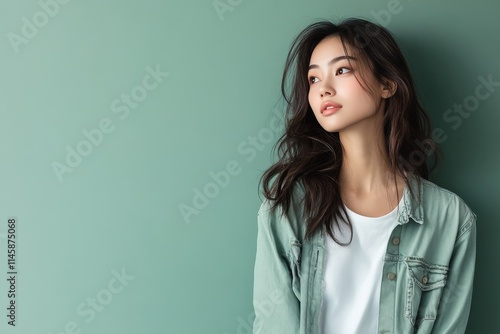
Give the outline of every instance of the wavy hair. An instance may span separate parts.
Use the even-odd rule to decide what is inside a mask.
[[[285,131],[273,147],[273,154],[278,147],[278,161],[266,170],[261,177],[259,183],[263,183],[264,196],[272,202],[271,209],[275,210],[278,205],[283,207],[283,214],[287,215],[291,204],[295,185],[301,183],[304,191],[303,204],[303,218],[307,223],[305,238],[309,238],[324,227],[334,241],[342,245],[350,244],[340,242],[333,230],[336,224],[337,229],[342,224],[346,224],[350,230],[352,239],[352,227],[343,204],[340,191],[339,178],[343,157],[343,150],[338,132],[328,132],[322,128],[315,117],[308,100],[309,84],[307,75],[310,58],[314,49],[323,39],[332,35],[339,35],[346,55],[350,49],[373,74],[376,80],[381,83],[394,82],[396,86],[395,94],[385,100],[383,127],[389,170],[396,184],[396,176],[401,176],[408,187],[412,175],[428,180],[430,171],[434,169],[441,154],[430,135],[431,128],[430,119],[418,101],[411,73],[403,54],[390,32],[381,26],[366,20],[357,18],[349,18],[337,24],[327,21],[321,21],[310,24],[297,35],[293,41],[285,62],[281,84],[281,92],[286,103]],[[428,167],[428,159],[433,156],[433,163]],[[365,90],[370,90],[360,82]],[[290,86],[289,93],[286,86]]]

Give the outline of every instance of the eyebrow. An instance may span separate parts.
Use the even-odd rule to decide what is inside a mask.
[[[344,59],[358,60],[354,57],[350,56],[343,55],[345,56],[339,56],[332,59],[327,63],[327,66],[329,66],[334,63]],[[310,64],[308,68],[310,70],[314,68],[319,68],[319,66],[315,64]]]

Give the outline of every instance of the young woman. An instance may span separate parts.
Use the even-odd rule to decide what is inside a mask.
[[[287,104],[286,131],[278,142],[279,160],[262,175],[264,199],[258,213],[258,231],[254,278],[254,333],[347,334],[464,333],[470,310],[475,261],[476,216],[459,196],[430,182],[427,160],[436,162],[436,148],[432,136],[443,135],[430,129],[430,121],[418,101],[411,75],[403,55],[392,36],[385,28],[362,19],[349,19],[337,24],[326,21],[310,24],[295,38],[286,61],[281,89]]]

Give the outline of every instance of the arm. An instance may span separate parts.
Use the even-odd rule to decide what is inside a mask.
[[[261,205],[258,215],[258,226],[257,245],[254,276],[253,304],[256,317],[253,326],[253,334],[294,334],[299,332],[300,304],[292,289],[292,276],[286,252],[289,251],[282,245],[287,245],[279,240],[276,230],[288,223],[276,215],[270,212],[267,200]]]
[[[454,334],[465,333],[471,305],[475,265],[476,249],[476,216],[471,211],[469,217],[461,228],[455,244],[453,254],[450,263],[449,273],[447,278],[447,282],[443,292],[436,320],[432,332],[438,334]]]

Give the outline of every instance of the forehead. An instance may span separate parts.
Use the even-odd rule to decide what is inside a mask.
[[[340,56],[346,55],[340,37],[337,35],[332,35],[327,37],[320,41],[313,51],[310,58],[309,64],[316,64],[321,66],[327,63],[331,59]],[[346,43],[347,52],[350,56],[352,54],[348,44]]]

